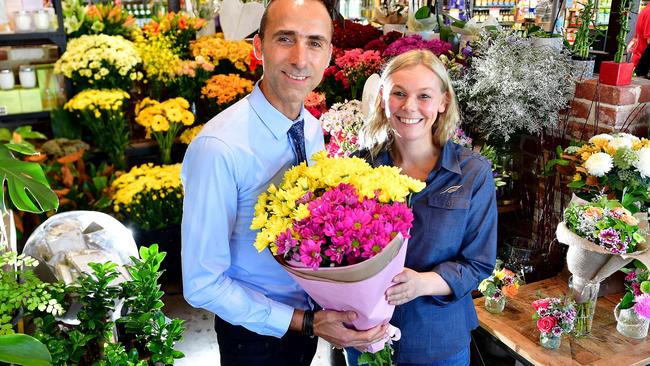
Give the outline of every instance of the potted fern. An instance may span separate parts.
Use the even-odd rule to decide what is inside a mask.
[[[595,63],[594,58],[590,56],[589,51],[597,36],[603,34],[598,29],[594,21],[595,4],[593,0],[588,0],[583,3],[583,8],[578,19],[577,29],[575,35],[575,39],[572,48],[572,57],[574,64],[574,77],[577,79],[592,79]]]
[[[635,67],[633,63],[627,62],[627,58],[625,54],[626,48],[626,36],[630,30],[629,21],[630,10],[633,4],[633,0],[621,0],[619,11],[619,18],[620,30],[617,36],[617,50],[613,61],[605,61],[601,63],[600,70],[599,81],[604,84],[609,85],[621,86],[630,84]]]

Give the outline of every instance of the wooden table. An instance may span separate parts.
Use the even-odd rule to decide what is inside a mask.
[[[520,287],[518,295],[513,299],[508,299],[504,312],[500,314],[491,314],[484,309],[484,298],[475,298],[474,302],[481,328],[500,341],[522,360],[534,365],[588,365],[617,366],[650,364],[650,340],[637,340],[625,337],[616,331],[616,321],[613,314],[613,309],[623,295],[619,293],[598,298],[592,329],[592,335],[588,338],[577,339],[563,334],[561,346],[558,350],[549,350],[539,346],[539,332],[532,317],[534,310],[531,304],[537,297],[537,291],[541,292],[541,296],[557,297],[568,293],[567,277],[559,276]]]

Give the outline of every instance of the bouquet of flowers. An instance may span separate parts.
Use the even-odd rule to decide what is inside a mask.
[[[609,200],[603,197],[593,202],[587,202],[574,197],[564,214],[564,221],[559,224],[556,232],[558,241],[568,245],[567,260],[568,269],[573,274],[570,285],[571,294],[578,304],[577,309],[581,319],[576,326],[576,335],[583,336],[589,334],[597,297],[599,283],[634,259],[638,259],[645,263],[650,265],[650,255],[645,244],[647,232],[647,220],[639,221],[638,213],[636,218],[616,200]]]
[[[490,312],[499,313],[503,310],[507,297],[513,298],[518,292],[519,287],[523,281],[519,275],[504,267],[502,269],[502,263],[498,261],[491,275],[480,283],[478,288],[481,293],[486,297],[485,304],[486,309]]]
[[[304,100],[304,106],[315,118],[320,119],[323,113],[327,111],[326,100],[324,93],[313,92],[312,90]]]
[[[316,90],[319,92],[324,94],[327,101],[331,103],[342,103],[349,94],[350,86],[348,80],[343,71],[336,65],[331,65],[325,69],[323,78]]]
[[[634,268],[625,268],[621,270],[626,273],[625,281],[626,293],[617,306],[614,311],[617,322],[617,331],[627,337],[638,339],[642,339],[647,336],[650,323],[650,276],[646,266],[640,263],[634,262],[638,265]]]
[[[182,58],[189,56],[189,47],[190,41],[195,39],[197,31],[203,27],[205,23],[205,19],[193,17],[183,12],[176,13],[172,12],[165,14],[154,15],[151,21],[142,28],[147,37],[152,37],[160,35],[169,36],[172,40],[174,51]]]
[[[535,310],[533,317],[537,322],[537,327],[540,332],[540,343],[547,348],[558,348],[560,344],[560,338],[562,334],[572,332],[576,316],[576,311],[573,303],[570,299],[556,298],[542,298],[531,303]]]
[[[204,124],[201,124],[187,129],[182,132],[179,138],[179,141],[184,144],[189,145],[193,139],[197,136],[204,126]]]
[[[100,149],[108,154],[110,159],[116,167],[122,169],[126,168],[126,164],[124,152],[129,142],[129,133],[128,122],[124,114],[124,107],[125,103],[130,97],[128,93],[120,89],[103,90],[87,89],[77,94],[64,105],[65,109],[76,114],[83,124],[89,128],[95,142]]]
[[[353,100],[343,103],[335,103],[330,110],[322,115],[320,119],[323,129],[329,136],[329,140],[325,147],[328,155],[333,157],[348,156],[359,148],[358,141],[358,134],[364,122],[363,115],[361,111],[361,102],[357,100]]]
[[[213,76],[209,79],[201,90],[201,98],[207,100],[209,109],[212,114],[217,114],[236,102],[247,94],[251,92],[253,88],[253,82],[238,75],[234,74],[218,74]]]
[[[472,145],[473,141],[471,137],[467,136],[465,132],[460,128],[457,128],[454,133],[450,138],[453,142],[469,149],[472,149]]]
[[[573,177],[568,187],[575,191],[581,198],[590,199],[599,194],[606,193],[612,198],[623,199],[623,190],[627,195],[627,202],[622,202],[628,207],[637,210],[647,207],[650,202],[650,195],[648,189],[650,185],[650,140],[625,133],[612,133],[593,136],[588,142],[580,146],[571,146],[565,149],[560,155],[564,166],[568,166]],[[635,203],[635,208],[628,203]]]
[[[170,225],[179,224],[182,216],[183,191],[180,176],[181,164],[154,166],[151,162],[134,168],[115,179],[111,185],[114,212],[125,219],[135,224],[139,229],[146,230],[160,229]]]
[[[335,22],[332,44],[334,47],[346,50],[347,49],[362,48],[371,41],[378,38],[382,35],[382,31],[369,24],[365,25],[346,19],[343,24]]]
[[[388,58],[393,57],[414,49],[422,49],[429,50],[437,56],[448,54],[452,50],[452,46],[450,43],[436,39],[433,39],[429,41],[424,40],[418,33],[410,36],[404,37],[397,40],[388,46],[383,52],[383,57]]]
[[[385,301],[384,292],[391,282],[392,277],[403,269],[406,247],[403,238],[408,238],[413,216],[405,202],[409,195],[424,188],[424,183],[400,174],[399,168],[385,166],[373,168],[360,158],[329,158],[324,151],[313,156],[314,164],[309,166],[303,163],[287,171],[279,186],[272,185],[258,199],[251,229],[261,229],[256,238],[255,247],[260,251],[269,248],[287,271],[319,305],[326,309],[355,310],[359,316],[352,324],[357,329],[368,329],[389,320],[394,308]],[[370,348],[373,353],[384,348],[384,341]]]
[[[190,46],[191,54],[195,57],[201,56],[208,62],[214,64],[219,74],[237,73],[243,75],[254,72],[251,69],[252,60],[256,60],[253,54],[253,45],[245,41],[229,41],[224,39],[223,33],[218,33],[213,35],[201,37]]]
[[[134,44],[120,36],[100,35],[86,35],[70,40],[65,51],[61,57],[55,64],[55,72],[63,75],[72,81],[78,89],[94,88],[99,89],[114,89],[130,90],[133,81],[142,79],[142,74],[138,69],[142,60]]]
[[[383,61],[378,51],[364,51],[359,48],[354,49],[345,51],[342,55],[336,58],[336,66],[338,66],[349,83],[352,99],[357,99],[358,94],[363,90],[363,86],[370,75],[379,71]]]
[[[173,41],[171,37],[162,35],[151,37],[146,37],[140,36],[136,37],[135,45],[142,58],[143,68],[149,85],[148,90],[150,95],[155,98],[160,98],[164,86],[172,83],[177,76],[176,71],[181,62],[180,57],[173,51]]]
[[[183,126],[188,126],[194,123],[194,115],[188,110],[189,106],[188,101],[179,97],[160,102],[147,98],[143,99],[136,107],[136,122],[146,128],[147,136],[153,135],[159,145],[162,164],[171,164],[171,150],[175,137]]]
[[[210,77],[215,68],[216,67],[202,56],[198,56],[193,60],[180,60],[176,69],[175,76],[169,84],[170,93],[181,97],[191,102],[198,100],[201,88]]]
[[[85,15],[81,20],[79,28],[75,31],[68,33],[71,39],[87,34],[101,34],[117,36],[118,35],[128,39],[132,38],[134,33],[138,29],[133,16],[123,11],[122,5],[104,4],[90,4],[85,9]]]

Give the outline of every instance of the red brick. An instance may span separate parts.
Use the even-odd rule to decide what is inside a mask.
[[[599,133],[606,133],[612,131],[611,127],[600,124],[597,129],[592,123],[587,123],[583,120],[570,119],[567,130],[567,134],[570,138],[578,140],[586,141],[591,137]]]
[[[575,97],[576,98],[586,99],[591,100],[595,97],[596,91],[597,79],[592,79],[588,80],[581,81],[576,84]]]
[[[642,78],[637,77],[633,78],[633,85],[639,85],[641,88],[641,90],[638,103],[645,103],[650,102],[650,80],[643,78]]]
[[[612,105],[631,105],[637,103],[638,97],[640,93],[640,87],[636,85],[619,86],[615,86],[600,84],[599,90],[600,94],[599,93],[600,102]]]
[[[579,99],[573,99],[570,104],[569,116],[577,118],[587,119],[589,115],[590,109],[595,108],[595,104],[589,100]]]
[[[632,112],[634,108],[633,106],[607,106],[601,104],[598,109],[599,115],[593,115],[593,121],[597,120],[599,125],[603,124],[618,129],[622,127]]]

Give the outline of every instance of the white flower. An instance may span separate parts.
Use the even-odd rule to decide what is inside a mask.
[[[624,138],[625,138],[633,142],[631,143],[640,141],[640,139],[638,137],[628,133],[619,133],[615,135],[617,136],[615,137]]]
[[[580,148],[577,146],[570,146],[566,148],[565,148],[564,152],[567,154],[577,154]]]
[[[606,153],[600,152],[591,155],[585,163],[585,167],[589,174],[597,177],[601,177],[608,173],[612,169],[613,165],[613,160],[611,156]]]
[[[644,147],[637,151],[638,160],[635,164],[635,166],[639,172],[642,178],[650,177],[650,148]]]
[[[633,144],[632,140],[626,137],[624,137],[618,136],[620,137],[616,137],[609,141],[609,146],[615,150],[617,150],[621,148],[627,148],[632,149],[633,145]]]
[[[593,143],[593,141],[599,139],[603,139],[609,141],[613,139],[613,138],[611,135],[607,134],[598,134],[589,139],[589,143]]]

